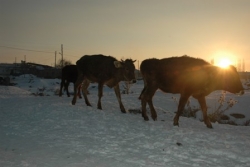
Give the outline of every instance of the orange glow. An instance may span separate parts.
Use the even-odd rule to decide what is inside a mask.
[[[222,68],[226,68],[230,65],[233,65],[233,61],[232,61],[234,57],[232,53],[224,51],[219,51],[218,53],[217,51],[215,55],[214,53],[215,61],[215,65],[220,67]]]
[[[230,60],[226,58],[223,58],[219,60],[218,65],[219,67],[226,68],[230,65],[231,65],[231,61]]]

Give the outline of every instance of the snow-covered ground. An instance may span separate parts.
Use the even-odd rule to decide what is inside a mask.
[[[181,117],[179,123],[181,127],[174,127],[172,122],[177,106],[177,101],[180,95],[167,94],[157,91],[153,99],[156,110],[158,114],[158,121],[144,121],[139,113],[132,113],[122,114],[119,109],[118,103],[113,90],[105,87],[102,102],[103,110],[97,110],[97,93],[96,84],[92,84],[89,89],[90,95],[88,95],[93,107],[86,106],[83,99],[78,99],[75,106],[71,105],[72,95],[69,99],[65,93],[61,98],[54,94],[59,88],[60,79],[41,79],[28,75],[24,75],[16,78],[13,82],[19,83],[15,86],[0,86],[0,166],[3,167],[163,167],[167,166],[174,167],[186,166],[203,167],[209,166],[224,167],[245,167],[250,166],[250,126],[236,126],[225,124],[213,123],[213,129],[208,129],[202,121],[200,112],[197,113],[197,119],[191,118]],[[231,117],[229,118],[238,124],[243,124],[250,119],[250,105],[249,101],[250,97],[250,92],[247,90],[243,96],[238,96],[226,93],[225,98],[227,102],[228,100],[239,101],[232,107],[224,112]],[[126,110],[140,110],[140,102],[138,98],[144,84],[140,81],[131,87],[132,94],[122,95],[122,100]],[[217,91],[207,97],[208,105],[210,112],[217,109],[219,105],[218,100],[221,95],[221,91]],[[230,116],[230,113],[240,113],[247,116],[241,120]],[[192,98],[190,105],[193,108],[198,107],[197,102]],[[226,101],[223,107],[227,106]]]

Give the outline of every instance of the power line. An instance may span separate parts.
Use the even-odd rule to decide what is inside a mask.
[[[82,56],[75,56],[67,54],[64,54],[64,56],[70,57],[74,57],[78,58]]]
[[[21,50],[26,51],[35,52],[48,53],[53,53],[55,52],[42,51],[27,49],[20,48],[5,46],[0,46],[0,47],[5,48],[13,49],[17,50]]]
[[[7,46],[0,46],[0,47],[5,48],[13,49],[18,50],[28,51],[32,52],[36,52],[49,53],[55,53],[51,51],[52,52],[46,51],[42,51],[27,49],[19,48]],[[66,56],[71,57],[81,57],[79,56],[75,56],[67,54],[63,54]]]

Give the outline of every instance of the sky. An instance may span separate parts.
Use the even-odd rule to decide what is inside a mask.
[[[63,44],[63,58],[70,61],[74,64],[80,57],[84,55],[101,54],[114,56],[118,59],[123,59],[130,58],[137,60],[136,67],[145,59],[152,58],[162,58],[176,56],[187,55],[204,59],[210,62],[213,58],[216,65],[221,59],[226,58],[233,64],[237,66],[238,61],[244,62],[245,66],[245,71],[250,71],[250,21],[249,23],[250,14],[249,10],[250,4],[250,0],[136,0],[128,0],[124,1],[114,0],[34,0],[0,0],[0,63],[7,63],[20,62],[25,59],[28,62],[40,63],[53,66],[58,59],[61,59],[61,44]]]

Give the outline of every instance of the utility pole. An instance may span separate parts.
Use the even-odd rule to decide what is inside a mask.
[[[25,67],[26,59],[26,55],[24,55],[24,59],[25,60],[21,61],[21,67],[23,76],[25,79],[25,71],[26,67],[25,69],[26,65]]]
[[[61,66],[63,67],[64,60],[63,59],[63,44],[61,44],[61,51],[62,61],[62,65]]]
[[[242,63],[242,71],[245,72],[245,62],[243,58]]]
[[[55,69],[56,67],[56,59],[57,51],[55,51]]]
[[[16,71],[16,56],[15,58],[15,63],[14,70],[14,74]]]
[[[139,60],[138,61],[138,68],[137,79],[139,79],[140,73]]]

